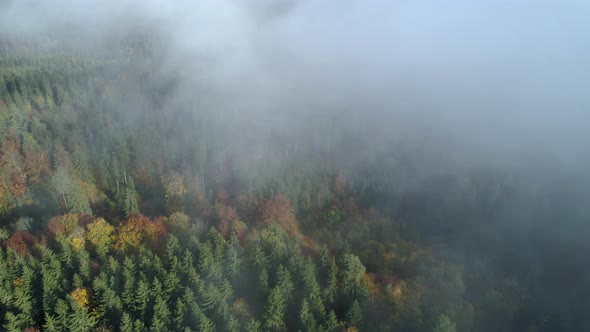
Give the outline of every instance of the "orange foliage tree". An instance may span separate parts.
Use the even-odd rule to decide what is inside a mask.
[[[219,230],[223,236],[227,236],[230,229],[231,223],[236,220],[239,220],[239,217],[235,209],[231,207],[219,202],[215,204],[215,210],[216,216],[218,220]]]
[[[127,221],[118,228],[118,232],[115,243],[115,249],[123,251],[126,251],[130,249],[136,249],[146,241],[155,246],[159,246],[163,240],[166,233],[165,219],[159,218],[152,222],[148,218],[141,214],[136,214],[129,217]]]
[[[298,232],[298,223],[290,201],[285,195],[278,195],[270,199],[266,199],[258,200],[254,205],[254,213],[256,218],[260,223],[269,224],[276,222],[292,236]]]

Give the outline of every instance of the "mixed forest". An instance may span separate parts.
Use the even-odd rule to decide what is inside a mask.
[[[115,51],[107,53],[62,49],[5,39],[0,46],[0,330],[11,331],[531,331],[583,330],[590,327],[584,309],[588,294],[587,250],[571,245],[574,234],[557,221],[580,225],[588,221],[583,196],[555,183],[532,185],[526,175],[497,172],[493,169],[429,177],[411,191],[395,191],[416,166],[406,150],[385,151],[361,165],[341,162],[342,151],[362,150],[364,143],[353,136],[325,132],[334,119],[296,125],[309,127],[308,135],[293,140],[292,133],[213,110],[220,105],[197,98],[179,99],[175,93],[180,74],[161,66],[146,43],[126,39]],[[390,164],[392,153],[405,162]]]

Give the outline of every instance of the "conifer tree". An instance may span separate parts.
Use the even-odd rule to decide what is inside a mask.
[[[137,200],[138,194],[136,190],[134,182],[132,178],[128,176],[128,183],[125,188],[124,199],[124,209],[126,217],[128,218],[132,215],[140,213],[138,199]]]
[[[444,315],[440,315],[438,319],[437,324],[434,329],[433,332],[455,332],[456,330],[456,324],[452,321],[449,318],[449,317],[443,314]]]
[[[153,313],[152,322],[150,328],[151,331],[157,332],[162,331],[162,332],[170,330],[168,328],[170,323],[171,313],[165,300],[159,295],[156,295],[155,301],[153,309]]]
[[[261,323],[257,320],[255,318],[251,318],[248,322],[246,326],[245,325],[245,330],[248,332],[260,332],[261,330]]]
[[[225,255],[224,264],[225,262],[225,271],[231,278],[235,277],[239,274],[240,270],[241,258],[241,250],[237,236],[235,232],[230,235],[230,239],[228,245]]]
[[[282,331],[286,330],[286,326],[284,322],[284,318],[285,300],[283,292],[279,287],[274,287],[271,291],[269,295],[267,303],[265,307],[264,318],[265,324],[264,322],[264,327],[272,331]]]
[[[120,331],[123,332],[134,332],[134,328],[132,319],[128,312],[124,312],[122,316],[121,322],[120,325]]]
[[[349,324],[353,326],[357,326],[358,328],[358,324],[362,321],[362,310],[357,300],[354,300],[354,301],[352,305],[347,314],[346,318]]]
[[[334,311],[332,310],[326,317],[326,318],[323,324],[323,331],[328,332],[333,332],[338,330],[340,324]]]

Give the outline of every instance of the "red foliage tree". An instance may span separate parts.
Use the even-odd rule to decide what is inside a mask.
[[[235,209],[231,207],[219,202],[215,204],[215,208],[216,216],[218,220],[218,227],[221,234],[225,237],[228,233],[231,227],[232,221],[239,220],[239,217]]]
[[[33,247],[33,246],[39,242],[37,240],[31,233],[24,231],[14,233],[6,242],[6,245],[17,253],[21,255],[25,255],[29,253],[29,249]]]
[[[79,214],[68,213],[68,214],[53,217],[50,221],[48,225],[48,229],[54,236],[59,234],[63,234],[68,235],[79,225]]]
[[[254,209],[255,218],[262,224],[269,224],[273,222],[276,222],[284,228],[291,236],[298,232],[298,223],[295,214],[294,214],[290,200],[284,195],[278,195],[270,199],[259,200],[255,202]]]

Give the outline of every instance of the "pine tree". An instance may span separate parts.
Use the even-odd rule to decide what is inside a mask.
[[[156,332],[162,331],[169,331],[168,327],[170,323],[171,313],[166,302],[162,297],[158,295],[155,300],[155,303],[153,309],[153,314],[152,323],[149,330]]]
[[[267,303],[265,307],[264,319],[266,328],[272,331],[282,331],[287,330],[283,319],[284,317],[284,310],[286,305],[284,296],[283,291],[278,287],[274,287],[270,293]]]
[[[70,203],[71,207],[70,208],[70,212],[77,213],[82,213],[91,215],[92,211],[89,200],[88,192],[84,190],[83,185],[80,180],[72,181],[70,189],[71,189],[68,196]]]
[[[307,295],[311,309],[318,319],[325,317],[325,307],[323,303],[322,298],[321,290],[316,278],[315,269],[313,263],[311,259],[307,259],[303,268],[303,280],[305,291]]]
[[[177,275],[175,271],[171,271],[168,273],[166,273],[164,281],[164,294],[169,298],[174,294],[178,294],[179,290],[181,287],[181,281],[179,277]]]
[[[63,306],[68,304],[57,301],[59,296],[64,292],[63,283],[64,276],[63,275],[64,269],[61,263],[53,252],[46,248],[43,253],[41,268],[42,282],[42,296],[43,308],[47,308],[46,312],[50,314],[54,313],[53,307],[57,311],[58,308],[63,309]],[[63,323],[58,319],[56,323],[58,327]]]
[[[137,318],[134,322],[133,327],[133,331],[138,331],[142,332],[147,330],[146,329],[145,325],[142,320],[138,319]]]
[[[68,318],[68,328],[74,331],[89,332],[94,331],[98,323],[96,317],[89,313],[85,307],[76,304],[72,304],[72,308],[73,310],[70,314]]]
[[[127,309],[135,308],[135,302],[134,298],[135,292],[135,265],[133,261],[130,257],[125,257],[123,265],[123,277],[124,281],[122,297],[121,298],[124,305]]]
[[[307,331],[315,331],[317,328],[317,324],[314,318],[314,316],[310,306],[307,300],[305,299],[304,299],[301,306],[299,313],[299,320],[302,330]]]
[[[225,262],[225,271],[231,278],[235,277],[239,274],[241,261],[241,251],[239,246],[239,242],[235,233],[230,234],[230,239],[227,250],[226,250],[224,262]]]
[[[132,178],[128,176],[129,180],[127,185],[126,185],[124,197],[124,209],[126,217],[128,218],[132,215],[140,213],[139,204],[137,199],[138,195]]]
[[[199,329],[198,330],[202,332],[214,332],[215,330],[215,325],[213,321],[212,321],[208,318],[201,312],[199,316],[198,317],[198,325]]]
[[[358,257],[352,254],[345,253],[345,254],[340,255],[338,259],[342,276],[341,277],[343,284],[344,291],[348,294],[352,294],[357,289],[362,278],[365,272],[365,268],[360,261]]]
[[[440,315],[436,326],[433,331],[434,332],[455,332],[456,330],[456,325],[454,322],[449,319],[449,317],[443,314],[444,315]]]
[[[320,261],[322,280],[323,284],[325,285],[322,294],[327,303],[333,303],[335,299],[338,288],[337,270],[335,262],[330,258],[328,250],[324,247],[321,251],[320,256]]]
[[[346,318],[349,324],[353,326],[358,326],[358,325],[362,320],[362,310],[357,300],[354,300],[353,304],[352,305],[347,314]]]
[[[146,318],[145,315],[148,308],[148,303],[149,305],[151,291],[149,283],[143,280],[139,280],[138,284],[134,298],[134,305],[133,307],[136,313],[139,317]]]
[[[260,271],[258,279],[258,283],[259,291],[262,295],[267,293],[270,286],[269,277],[268,273],[266,269],[267,268],[262,268]]]
[[[261,330],[261,323],[257,320],[255,318],[251,318],[248,322],[246,326],[245,325],[245,330],[248,332],[260,332]]]
[[[70,307],[67,302],[61,299],[59,299],[55,307],[55,313],[56,315],[54,320],[55,326],[56,326],[58,331],[61,331],[66,329],[69,325],[69,321]]]
[[[291,293],[294,289],[294,284],[292,280],[290,272],[282,265],[279,265],[278,269],[277,270],[277,282],[276,287],[280,288],[282,291],[285,298],[285,299],[289,299],[291,297]]]
[[[179,331],[183,329],[185,318],[185,313],[186,315],[188,309],[186,304],[185,303],[181,298],[178,298],[175,305],[173,317],[173,329],[177,331]]]
[[[4,319],[6,322],[3,326],[6,330],[8,332],[16,332],[23,331],[26,326],[27,328],[27,321],[24,315],[22,314],[14,314],[13,312],[9,311],[5,315]]]
[[[332,310],[327,316],[324,322],[323,327],[323,331],[328,332],[333,332],[338,330],[340,324],[334,311]]]
[[[78,271],[83,283],[83,284],[87,284],[90,280],[91,267],[90,266],[90,257],[89,253],[85,250],[82,249],[77,252],[78,264]]]
[[[120,327],[120,331],[123,332],[134,332],[134,328],[132,319],[128,312],[124,312],[122,316]]]
[[[181,248],[177,237],[172,234],[170,234],[167,239],[166,246],[166,258],[168,262],[170,262],[175,258],[180,255],[181,251]]]

